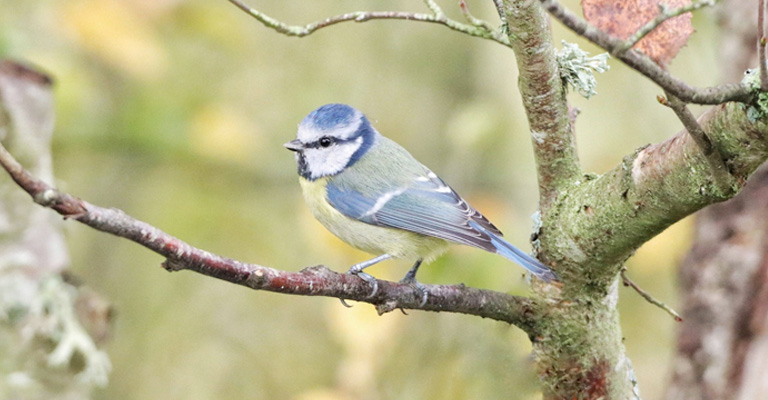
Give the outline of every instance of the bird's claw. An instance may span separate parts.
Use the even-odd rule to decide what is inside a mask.
[[[357,276],[368,283],[373,287],[372,293],[366,297],[371,298],[375,296],[378,292],[378,284],[377,279],[370,275],[364,272],[350,269],[347,273]]]
[[[427,303],[428,297],[428,292],[426,287],[415,279],[415,276],[412,276],[409,272],[399,283],[407,284],[413,287],[417,291],[421,293],[422,300],[418,307],[423,307]]]

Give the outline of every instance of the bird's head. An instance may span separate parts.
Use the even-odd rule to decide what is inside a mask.
[[[299,174],[310,181],[323,177],[336,175],[352,165],[365,155],[368,150],[376,141],[377,133],[368,120],[361,112],[347,105],[341,104],[327,104],[313,111],[305,117],[298,127],[297,139],[284,144],[287,149],[295,152]]]

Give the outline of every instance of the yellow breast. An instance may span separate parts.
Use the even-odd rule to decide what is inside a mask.
[[[313,215],[325,228],[345,242],[356,248],[375,255],[388,254],[397,258],[403,258],[411,260],[424,259],[428,261],[440,254],[446,249],[448,243],[444,240],[394,228],[382,227],[369,224],[347,217],[335,209],[328,201],[326,195],[326,185],[329,178],[320,178],[312,182],[300,176],[299,180],[305,200]]]

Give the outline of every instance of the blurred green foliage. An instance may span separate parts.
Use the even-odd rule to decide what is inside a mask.
[[[57,121],[54,154],[58,186],[95,204],[118,208],[202,248],[233,258],[291,270],[323,262],[340,271],[365,257],[327,234],[304,208],[296,179],[294,159],[281,145],[294,137],[297,124],[312,109],[329,102],[346,102],[366,112],[380,131],[399,142],[443,177],[506,232],[510,240],[525,249],[537,200],[535,171],[524,114],[516,88],[516,63],[509,49],[434,25],[396,21],[339,24],[303,39],[287,38],[263,27],[224,0],[3,0],[0,4],[0,54],[38,65],[56,77]],[[536,398],[537,383],[527,356],[530,344],[520,331],[502,324],[465,316],[417,312],[379,316],[366,304],[347,309],[333,299],[292,297],[256,292],[185,272],[170,275],[158,267],[162,259],[132,243],[72,223],[68,225],[74,272],[114,302],[118,316],[109,350],[114,366],[110,385],[96,396],[105,399],[459,399]],[[571,94],[573,105],[582,109],[576,128],[584,169],[602,173],[640,145],[665,139],[680,129],[671,112],[656,104],[657,87],[613,60],[611,71],[598,77],[598,96],[588,101]],[[621,307],[626,343],[646,399],[660,398],[667,375],[674,336],[672,319],[628,290],[622,290]],[[472,249],[456,247],[420,273],[426,283],[463,283],[488,289],[526,293],[520,270],[501,258]],[[690,222],[684,221],[644,246],[629,263],[630,275],[648,291],[674,305],[675,267],[690,242]],[[427,10],[411,1],[362,1],[272,2],[249,0],[251,4],[288,23],[303,24],[343,12],[367,9]],[[695,85],[716,83],[711,66],[717,65],[710,12],[696,13],[697,33],[671,68]],[[397,279],[407,270],[408,262],[388,262],[371,269],[376,276]],[[470,1],[474,15],[496,22],[491,2]],[[555,38],[577,42],[594,54],[597,50],[554,24]],[[446,11],[461,19],[454,2],[442,2]]]

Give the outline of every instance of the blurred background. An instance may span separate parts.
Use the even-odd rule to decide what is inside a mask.
[[[54,76],[57,116],[53,153],[58,187],[98,205],[118,208],[196,246],[232,258],[288,270],[324,263],[339,272],[366,258],[329,234],[311,217],[302,200],[293,157],[281,144],[294,138],[297,125],[310,110],[329,102],[349,103],[366,113],[380,132],[401,143],[499,226],[511,242],[527,250],[537,204],[537,185],[527,126],[516,86],[516,64],[511,50],[496,43],[466,36],[437,25],[400,21],[375,21],[340,24],[301,39],[286,37],[266,28],[225,0],[3,0],[0,4],[0,55],[39,66]],[[95,394],[96,399],[467,399],[537,399],[536,379],[528,355],[531,346],[522,331],[500,323],[467,316],[421,312],[378,314],[365,303],[346,309],[335,299],[284,296],[252,291],[188,272],[169,274],[159,267],[162,258],[130,242],[67,223],[73,272],[112,302],[117,314],[108,351],[114,366],[109,385]],[[664,140],[681,129],[673,114],[655,101],[660,89],[612,59],[610,71],[598,77],[598,96],[588,100],[571,93],[572,105],[581,109],[576,128],[579,151],[585,170],[603,174],[641,145]],[[669,316],[622,286],[620,306],[627,347],[645,399],[659,399],[670,370],[675,324]],[[527,293],[521,269],[503,259],[472,248],[457,247],[419,272],[424,283],[467,285],[518,294]],[[629,274],[642,288],[675,307],[676,267],[690,243],[691,220],[687,218],[642,247],[628,263]],[[251,0],[247,3],[287,23],[304,24],[340,13],[361,10],[403,10],[428,13],[421,3],[405,1],[364,1],[272,2]],[[714,21],[710,10],[694,14],[695,34],[670,69],[694,85],[711,85],[717,82]],[[411,264],[392,260],[370,269],[382,279],[399,279]],[[491,1],[468,1],[475,15],[496,23]],[[575,41],[594,54],[598,50],[553,23],[555,40]],[[440,2],[447,14],[461,20],[456,3]],[[575,11],[579,2],[565,1]]]

